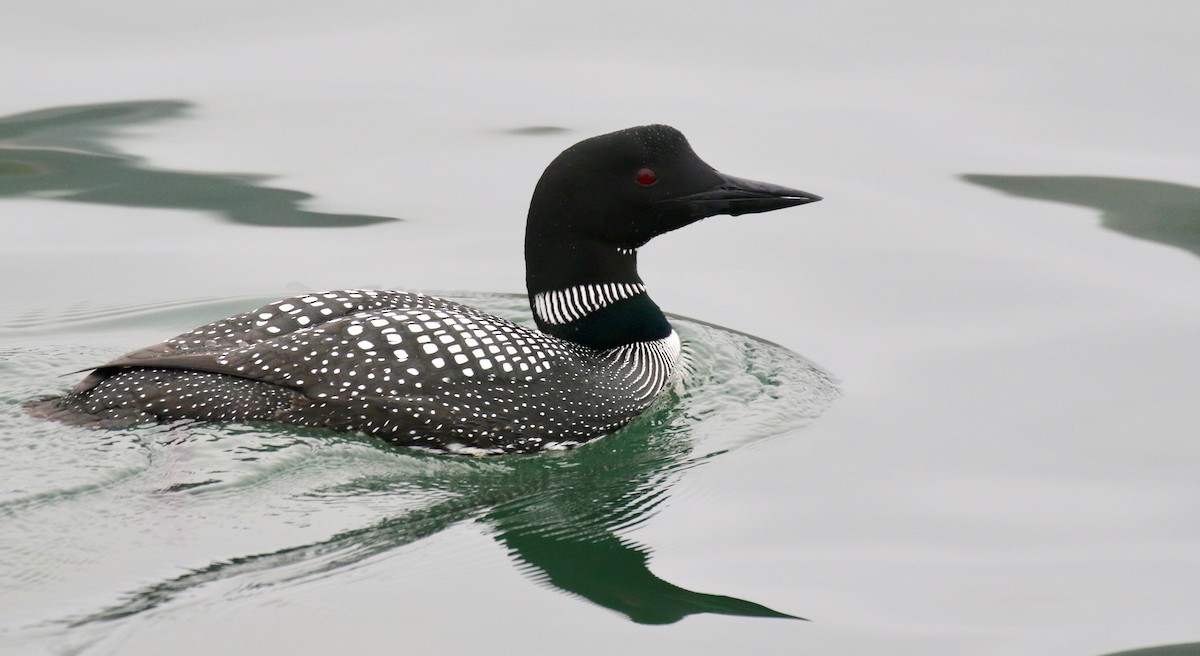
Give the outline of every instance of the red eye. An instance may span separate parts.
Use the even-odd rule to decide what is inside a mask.
[[[643,186],[648,186],[654,184],[657,180],[657,175],[651,168],[640,168],[636,174],[636,179],[637,183]]]

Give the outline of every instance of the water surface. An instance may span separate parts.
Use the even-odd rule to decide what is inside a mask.
[[[1192,231],[1199,141],[1195,3],[1086,1],[761,3],[737,8],[688,2],[512,3],[471,7],[355,0],[337,5],[218,0],[199,5],[65,2],[14,5],[6,14],[0,106],[0,377],[4,382],[0,490],[17,504],[0,517],[0,650],[22,654],[689,653],[1091,656],[1196,644],[1199,607],[1200,351],[1200,268]],[[835,372],[843,395],[814,422],[771,438],[744,440],[788,413],[727,426],[694,387],[629,433],[628,462],[604,448],[505,464],[407,454],[348,437],[233,427],[103,434],[32,425],[15,413],[16,400],[69,387],[60,375],[259,302],[317,289],[369,288],[521,292],[523,219],[537,176],[559,151],[587,136],[654,121],[681,128],[703,159],[729,173],[810,190],[824,202],[752,217],[717,217],[657,239],[640,251],[641,272],[662,308],[756,336],[732,351],[770,340]],[[717,601],[706,593],[809,619],[805,621],[703,612],[652,625]],[[564,574],[557,553],[605,562],[616,589]],[[750,374],[710,388],[761,409]],[[589,473],[580,491],[563,490],[568,465]],[[632,585],[661,612],[634,611]],[[531,521],[562,529],[553,535],[526,530]],[[700,345],[711,334],[682,320]]]

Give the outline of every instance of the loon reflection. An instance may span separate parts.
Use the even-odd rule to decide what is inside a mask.
[[[120,152],[108,143],[117,139],[120,129],[182,116],[190,105],[179,101],[136,101],[59,107],[0,117],[0,197],[50,197],[56,200],[133,207],[173,208],[213,212],[234,223],[280,227],[351,227],[396,220],[390,217],[326,213],[303,210],[298,205],[313,197],[305,192],[264,186],[267,175],[174,171],[151,168],[141,158]]]
[[[397,472],[388,478],[361,480],[317,493],[338,496],[383,493],[401,499],[424,498],[423,504],[367,527],[343,532],[327,540],[268,553],[232,558],[129,593],[123,602],[93,614],[68,620],[74,626],[108,621],[150,611],[205,583],[237,577],[249,579],[251,585],[266,586],[316,577],[408,545],[464,522],[477,522],[501,544],[530,579],[617,612],[640,624],[669,624],[698,613],[756,617],[802,619],[747,600],[689,590],[659,578],[647,567],[651,549],[620,535],[625,530],[650,518],[682,472],[708,459],[690,452],[687,423],[681,420],[679,406],[650,411],[618,434],[566,452],[546,452],[524,457],[463,459],[396,448]]]

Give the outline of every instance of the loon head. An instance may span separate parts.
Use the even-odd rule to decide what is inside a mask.
[[[720,173],[697,156],[682,133],[666,125],[651,125],[631,128],[587,139],[565,150],[547,167],[535,190],[528,217],[527,240],[559,245],[574,242],[601,244],[624,251],[639,248],[654,237],[710,216],[722,214],[736,215],[769,211],[818,201],[821,197],[791,188],[736,177]]]
[[[637,249],[656,236],[716,214],[736,215],[769,211],[817,201],[820,197],[791,188],[724,175],[699,158],[679,131],[661,124],[632,128],[587,139],[565,150],[547,167],[535,189],[528,216],[525,245],[526,278],[531,307],[539,329],[557,337],[599,349],[666,338],[673,332],[664,314],[648,296],[637,270]]]

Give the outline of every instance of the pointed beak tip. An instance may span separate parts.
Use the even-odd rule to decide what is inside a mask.
[[[766,212],[821,201],[822,197],[794,188],[718,173],[720,182],[707,190],[659,201],[688,207],[695,218],[699,218],[721,214],[736,216],[746,214]]]

